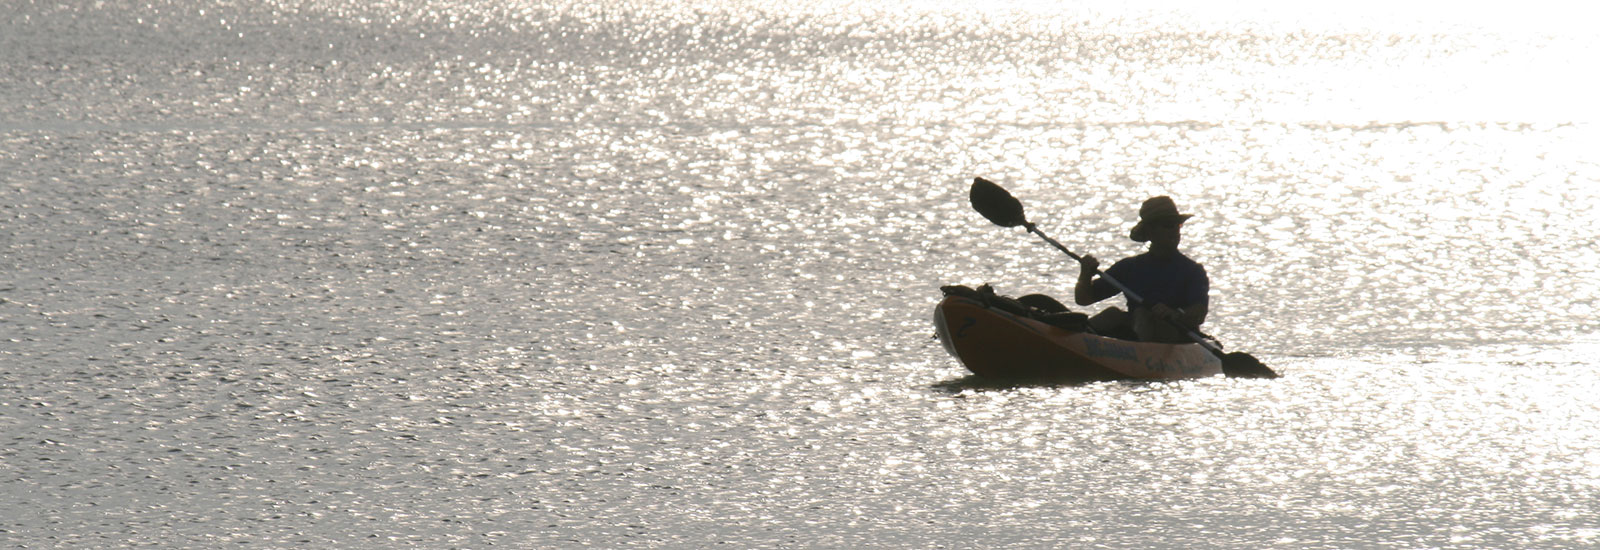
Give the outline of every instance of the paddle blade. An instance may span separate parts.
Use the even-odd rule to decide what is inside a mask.
[[[1232,352],[1221,357],[1224,374],[1229,377],[1248,378],[1264,378],[1271,379],[1281,376],[1249,354],[1241,352]]]
[[[1020,202],[1007,191],[991,181],[979,177],[974,179],[970,194],[970,200],[973,208],[986,218],[997,225],[1008,227],[1022,226],[1027,224],[1023,208]]]

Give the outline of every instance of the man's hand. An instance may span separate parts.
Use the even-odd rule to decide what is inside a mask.
[[[1163,303],[1155,303],[1151,308],[1152,313],[1162,319],[1188,329],[1194,328],[1185,318],[1183,312],[1172,308]]]
[[[1087,276],[1087,275],[1091,275],[1098,270],[1100,263],[1098,259],[1091,255],[1082,255],[1079,260],[1081,271],[1079,272]]]
[[[1106,296],[1097,296],[1093,290],[1093,283],[1094,275],[1098,272],[1099,260],[1090,254],[1079,257],[1080,269],[1079,277],[1074,288],[1074,301],[1079,305],[1089,305],[1104,299]]]

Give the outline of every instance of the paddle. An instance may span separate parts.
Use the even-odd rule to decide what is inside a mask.
[[[1039,231],[1035,225],[1027,221],[1021,202],[1000,186],[979,176],[974,181],[970,194],[970,200],[975,210],[995,224],[1004,227],[1024,227],[1073,259],[1081,261],[1081,256],[1074,253],[1060,243]],[[1200,345],[1222,362],[1224,374],[1230,377],[1277,378],[1278,374],[1251,355],[1241,352],[1225,353],[1213,343],[1194,330],[1169,319],[1169,323],[1182,330],[1194,342]],[[1102,271],[1096,269],[1096,274],[1127,296],[1131,304],[1141,304],[1144,300],[1139,295]]]

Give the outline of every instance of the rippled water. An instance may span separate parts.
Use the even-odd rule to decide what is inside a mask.
[[[0,250],[10,275],[0,282],[0,539],[7,547],[527,547],[763,547],[1584,548],[1600,542],[1600,456],[1593,370],[1599,363],[1600,117],[1583,94],[1596,41],[1561,8],[1397,20],[1372,2],[1356,15],[1235,4],[1105,9],[1062,3],[833,2],[783,8],[739,2],[225,2],[221,1],[22,3],[0,19]],[[940,284],[993,282],[1002,292],[1066,292],[1075,266],[1028,235],[990,226],[965,205],[972,175],[996,179],[1022,198],[1039,227],[1076,250],[1111,259],[1139,251],[1125,236],[1143,197],[1169,193],[1189,212],[1185,249],[1209,267],[1214,285],[1211,332],[1275,366],[1286,378],[1008,388],[973,379],[932,339],[931,312]]]

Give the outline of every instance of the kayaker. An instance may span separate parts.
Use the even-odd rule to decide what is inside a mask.
[[[1193,215],[1181,214],[1170,196],[1158,196],[1144,201],[1139,212],[1139,220],[1130,233],[1131,240],[1150,243],[1148,252],[1116,262],[1104,272],[1144,299],[1146,303],[1130,304],[1128,313],[1113,307],[1095,316],[1090,323],[1100,333],[1110,335],[1132,335],[1141,341],[1178,343],[1191,341],[1183,331],[1172,325],[1169,320],[1196,330],[1205,320],[1208,309],[1209,280],[1203,266],[1179,252],[1181,225]],[[1087,306],[1117,295],[1120,291],[1102,277],[1095,277],[1100,261],[1090,255],[1081,257],[1079,277],[1074,290],[1075,302]]]

